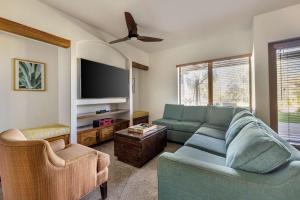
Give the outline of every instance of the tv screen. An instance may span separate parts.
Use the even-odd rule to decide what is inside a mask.
[[[129,71],[127,70],[108,65],[87,60],[81,58],[81,98],[102,98],[125,97],[129,97]]]

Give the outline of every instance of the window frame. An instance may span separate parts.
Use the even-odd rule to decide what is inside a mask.
[[[213,105],[213,63],[219,61],[223,61],[235,59],[244,58],[249,58],[249,107],[252,112],[252,54],[250,53],[246,54],[240,55],[214,59],[196,62],[188,63],[184,64],[180,64],[176,66],[178,75],[177,74],[178,80],[178,103],[181,104],[181,77],[182,77],[181,73],[181,68],[196,65],[207,63],[208,65],[208,105]]]
[[[284,40],[269,43],[268,45],[269,73],[269,100],[270,106],[269,104],[270,114],[270,126],[274,131],[278,132],[278,112],[277,87],[277,71],[276,52],[277,50],[287,48],[291,48],[295,47],[300,46],[300,37],[296,38],[295,38]]]

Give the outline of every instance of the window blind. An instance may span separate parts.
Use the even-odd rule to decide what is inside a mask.
[[[296,48],[292,48],[280,49],[276,50],[276,57],[277,79],[277,89],[278,123],[278,134],[291,143],[300,144],[300,47]]]
[[[250,75],[249,77],[250,69],[249,71],[250,64],[249,57],[245,57],[241,58],[235,59],[230,59],[226,60],[213,62],[213,104],[218,105],[229,106],[250,107]]]
[[[208,103],[208,63],[202,63],[204,64],[193,65],[182,68],[180,68],[181,71],[180,76],[180,97],[180,103],[186,105],[207,105]]]

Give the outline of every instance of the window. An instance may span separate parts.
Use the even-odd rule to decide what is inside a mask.
[[[230,106],[249,107],[250,105],[250,89],[249,66],[249,57],[234,59],[214,62],[213,65],[213,104],[218,105]]]
[[[275,76],[270,77],[270,92],[270,97],[277,97],[273,99],[270,99],[271,109],[271,127],[277,130],[279,135],[290,143],[298,145],[300,144],[300,74],[300,40],[293,41],[280,42],[271,45],[270,60],[270,75],[274,74]]]
[[[183,104],[188,105],[207,105],[208,103],[208,65],[206,64],[199,64],[201,65],[192,66],[184,68],[181,69],[181,89],[180,87],[181,95],[182,99],[181,100]]]
[[[250,55],[244,55],[242,56],[237,56],[229,58],[220,59],[207,61],[196,63],[180,65],[178,66],[179,78],[179,103],[186,105],[206,105],[208,104],[238,106],[251,108],[251,99],[250,92],[251,94],[250,73]]]

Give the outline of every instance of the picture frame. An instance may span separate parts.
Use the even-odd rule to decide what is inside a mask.
[[[13,59],[14,77],[14,90],[17,91],[46,91],[46,63],[29,60],[15,58]]]

